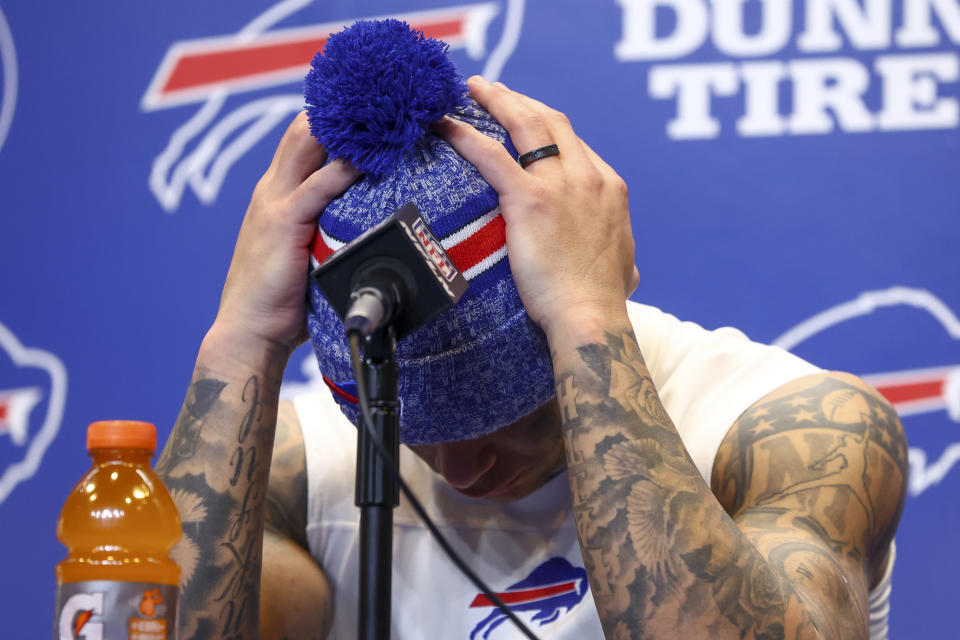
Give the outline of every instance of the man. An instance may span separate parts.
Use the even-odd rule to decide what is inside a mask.
[[[888,580],[893,536],[903,504],[907,473],[905,440],[897,416],[874,390],[848,374],[822,372],[726,332],[711,333],[625,302],[637,279],[625,185],[575,134],[563,115],[500,85],[471,78],[470,94],[506,127],[520,152],[556,143],[562,153],[521,168],[500,144],[456,120],[439,124],[443,136],[497,191],[506,228],[510,266],[527,313],[545,331],[553,359],[557,398],[520,421],[474,440],[418,446],[401,462],[416,487],[430,491],[429,507],[471,562],[501,571],[556,545],[568,529],[543,503],[571,516],[592,595],[572,578],[579,599],[538,614],[541,623],[569,615],[572,622],[533,629],[544,637],[587,637],[628,638],[868,638],[871,604],[882,605],[881,583]],[[256,190],[242,226],[216,320],[204,340],[184,407],[157,467],[181,508],[185,540],[176,554],[184,568],[180,637],[186,638],[324,638],[331,628],[345,636],[356,614],[346,579],[355,522],[344,521],[352,476],[337,461],[348,456],[349,430],[305,423],[312,399],[292,405],[277,403],[281,377],[291,351],[305,339],[304,304],[308,249],[315,230],[315,215],[357,178],[357,171],[339,160],[327,165],[301,114],[291,125]],[[419,538],[397,540],[395,556],[406,568],[395,576],[395,608],[417,611],[395,623],[394,637],[485,637],[513,633],[489,608],[474,616],[441,558]],[[726,399],[738,392],[717,378],[717,414],[739,406],[706,452],[697,437],[682,441],[676,424],[690,422],[664,409],[686,402],[708,422],[715,417],[675,375],[658,390],[649,369],[682,368],[718,349],[718,363],[747,351],[783,363],[775,383],[742,406]],[[680,353],[640,336],[656,335],[655,323],[664,324],[663,335],[688,335],[689,351]],[[541,557],[493,588],[503,590],[551,558]],[[692,376],[704,395],[712,392],[709,367]],[[578,549],[567,550],[563,560],[576,575]],[[427,465],[456,491],[443,492]],[[400,506],[397,529],[413,527]],[[695,460],[712,460],[712,468],[698,470]]]

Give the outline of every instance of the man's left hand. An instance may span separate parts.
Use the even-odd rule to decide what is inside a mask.
[[[626,185],[616,172],[576,135],[565,115],[499,83],[492,84],[477,75],[469,80],[470,95],[507,129],[520,154],[555,143],[561,153],[538,160],[523,169],[499,142],[450,117],[438,124],[441,135],[465,158],[472,163],[499,194],[501,211],[505,220],[509,261],[518,290],[530,317],[552,338],[575,325],[589,325],[602,318],[625,313],[625,301],[640,279],[634,263],[634,243],[630,223]]]

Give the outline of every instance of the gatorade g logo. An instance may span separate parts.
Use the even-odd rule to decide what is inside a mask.
[[[203,204],[213,204],[231,166],[264,137],[286,123],[303,107],[302,82],[314,53],[321,48],[330,34],[368,16],[338,16],[337,20],[324,22],[315,18],[333,11],[310,0],[284,0],[267,9],[236,33],[175,42],[168,49],[141,101],[141,111],[183,108],[185,121],[172,133],[166,147],[154,159],[148,185],[162,207],[169,213],[176,211],[188,186]],[[496,80],[519,40],[525,0],[501,0],[467,3],[452,1],[450,6],[414,12],[398,12],[376,18],[395,18],[447,43],[461,74],[481,73],[490,80]],[[488,37],[488,32],[496,33],[499,26],[500,37]]]
[[[92,622],[90,618],[103,615],[103,593],[92,594],[78,593],[69,598],[61,609],[58,624],[59,640],[103,640],[103,624],[99,622]]]
[[[35,348],[24,347],[12,332],[0,322],[0,505],[17,484],[32,477],[39,467],[44,454],[59,430],[65,404],[67,381],[66,371],[60,360],[50,352]]]

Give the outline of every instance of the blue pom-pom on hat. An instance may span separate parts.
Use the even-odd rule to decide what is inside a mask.
[[[315,55],[305,81],[305,91],[311,134],[322,142],[331,156],[345,158],[361,171],[371,176],[379,177],[392,170],[402,154],[422,138],[429,125],[462,104],[466,87],[447,55],[448,46],[441,41],[427,37],[399,20],[362,21],[330,37],[323,50]]]
[[[445,115],[462,120],[516,152],[505,129],[467,95],[465,86],[446,54],[447,46],[395,20],[357,23],[329,38],[322,53],[316,55],[305,83],[311,131],[333,158],[345,158],[366,174],[321,213],[311,256],[315,265],[411,200],[471,285],[457,305],[397,343],[401,409],[400,440],[408,444],[427,444],[478,437],[518,420],[549,401],[554,395],[553,369],[544,333],[528,318],[514,283],[506,255],[504,224],[498,208],[498,196],[482,176],[445,141],[431,132],[430,124]],[[346,416],[358,423],[348,345],[341,320],[311,282],[307,318],[309,334],[323,375]]]

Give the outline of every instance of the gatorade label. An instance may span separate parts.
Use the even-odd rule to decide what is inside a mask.
[[[54,640],[174,640],[176,636],[176,623],[178,590],[176,586],[145,583],[106,581],[85,581],[58,586],[56,616],[53,636]]]

